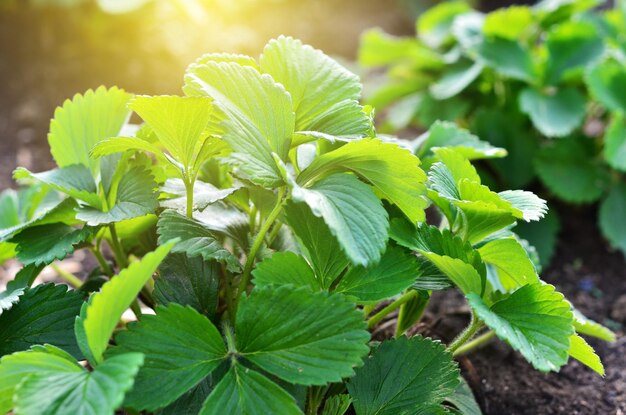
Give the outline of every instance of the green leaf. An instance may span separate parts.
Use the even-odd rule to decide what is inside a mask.
[[[57,108],[50,126],[50,132],[48,138],[52,154],[58,166],[63,168],[78,164],[87,167],[90,172],[84,179],[88,177],[95,177],[99,171],[100,161],[92,159],[89,155],[90,151],[98,141],[111,137],[117,136],[128,119],[130,112],[125,105],[131,96],[122,90],[115,87],[108,89],[100,86],[96,91],[88,90],[84,95],[76,94],[71,101],[66,99],[62,107]]]
[[[157,411],[156,415],[197,415],[200,411],[204,403],[214,386],[212,376],[209,376],[168,406]]]
[[[34,374],[43,375],[49,373],[59,374],[65,372],[72,373],[81,372],[84,370],[73,357],[62,350],[50,345],[38,345],[33,347],[29,350],[15,353],[3,357],[0,361],[0,413],[8,413],[13,407],[13,397],[15,390],[20,383],[29,376]]]
[[[185,253],[190,257],[200,256],[207,261],[216,260],[225,264],[230,271],[236,272],[241,269],[239,261],[216,238],[215,234],[200,222],[182,215],[172,210],[166,210],[161,214],[158,223],[159,244],[175,238],[181,238],[171,251],[175,253]]]
[[[295,123],[295,117],[290,96],[281,85],[276,83],[269,75],[262,75],[255,69],[249,66],[242,66],[236,63],[216,62],[212,61],[202,64],[195,64],[190,66],[185,77],[185,94],[192,96],[211,96],[214,100],[214,104],[228,116],[223,125],[225,130],[223,138],[236,153],[232,156],[242,176],[261,186],[274,187],[281,184],[282,178],[271,153],[276,153],[282,160],[286,160]],[[250,99],[251,95],[257,98]]]
[[[532,11],[528,6],[511,6],[509,7],[497,9],[486,15],[482,30],[485,35],[489,37],[497,37],[509,40],[516,41],[528,34],[529,28],[533,28],[534,23],[534,19]]]
[[[75,356],[80,357],[80,352],[73,334],[73,326],[75,317],[79,314],[83,301],[81,293],[77,291],[68,291],[67,286],[50,284],[45,284],[32,288],[25,289],[17,304],[0,315],[0,356],[27,349],[33,345],[47,343],[60,347]]]
[[[28,377],[18,386],[15,396],[15,415],[25,414],[32,415],[48,415],[79,414],[90,413],[96,415],[106,415],[111,414],[121,405],[126,391],[132,386],[134,377],[143,362],[143,355],[133,353],[114,357],[106,360],[92,372],[83,371],[77,372],[50,372],[42,374],[35,373]]]
[[[433,69],[437,69],[442,67],[443,63],[441,56],[435,51],[423,44],[418,39],[407,37],[398,37],[387,34],[378,28],[366,30],[361,36],[360,45],[358,52],[358,61],[361,66],[366,67],[373,67],[400,64],[405,64],[414,67]]]
[[[459,410],[460,415],[483,415],[480,407],[476,401],[473,393],[467,382],[460,375],[459,377],[460,382],[454,393],[446,398],[446,403],[452,405]]]
[[[202,211],[212,204],[226,198],[242,187],[238,184],[228,188],[220,189],[211,184],[196,180],[193,189],[193,209]],[[182,179],[178,179],[168,178],[165,183],[161,188],[161,192],[173,196],[173,198],[160,201],[160,206],[165,208],[174,209],[180,212],[185,212],[187,199],[185,186]]]
[[[6,285],[6,290],[0,293],[0,317],[3,312],[10,309],[18,302],[20,297],[23,295],[26,288],[31,286],[36,278],[45,266],[42,265],[28,265],[17,272],[13,280],[9,281]]]
[[[540,198],[531,192],[520,190],[506,190],[498,193],[498,196],[503,200],[511,204],[512,208],[522,213],[521,219],[522,219],[528,222],[533,221],[538,221],[545,216],[548,210],[546,201]],[[513,215],[519,218],[519,216],[516,211]]]
[[[452,97],[460,93],[474,81],[481,74],[484,67],[482,62],[463,61],[451,66],[441,77],[438,81],[430,86],[429,91],[434,98],[440,100],[444,100]]]
[[[623,214],[626,210],[626,185],[622,183],[616,185],[612,188],[607,196],[601,203],[599,214],[599,224],[603,234],[609,241],[614,248],[619,249],[626,254],[626,219]]]
[[[546,45],[549,57],[547,63],[546,79],[548,84],[555,85],[574,71],[579,70],[591,65],[603,55],[604,49],[604,44],[603,39],[599,36],[595,27],[592,23],[580,21],[568,21],[558,26],[547,34]]]
[[[494,267],[497,275],[497,281],[491,281],[495,289],[505,292],[512,291],[524,285],[539,282],[539,278],[537,272],[524,247],[514,238],[507,238],[494,240],[487,243],[478,249],[482,260],[486,263]]]
[[[548,137],[562,137],[567,135],[580,126],[584,120],[585,112],[586,99],[577,89],[566,87],[557,90],[553,95],[546,95],[532,88],[527,88],[522,91],[519,96],[519,102],[520,110],[528,115],[536,128],[544,135]]]
[[[297,287],[307,287],[314,291],[326,288],[322,284],[316,277],[311,267],[303,257],[292,252],[276,252],[269,258],[267,258],[260,262],[252,272],[254,279],[254,284],[259,287],[270,285],[286,285],[291,284]]]
[[[478,55],[477,60],[492,68],[504,76],[530,83],[534,81],[535,76],[535,70],[534,65],[530,51],[518,42],[516,41],[499,38],[489,38],[484,40],[476,46],[475,51]]]
[[[574,203],[586,203],[596,201],[605,191],[609,176],[606,166],[591,156],[595,152],[594,143],[590,140],[583,137],[569,137],[546,145],[538,154],[535,160],[536,170],[540,178],[550,191],[563,200]]]
[[[295,123],[295,131],[315,131],[335,136],[362,137],[367,135],[371,129],[371,120],[358,103],[361,92],[361,84],[358,77],[321,52],[290,37],[280,36],[266,44],[260,60],[260,71],[271,75],[273,79],[283,85],[291,96],[293,110],[296,116]]]
[[[132,168],[123,175],[118,186],[115,203],[110,210],[104,211],[89,207],[85,207],[79,208],[76,217],[91,226],[112,223],[143,216],[154,212],[158,206],[156,190],[157,186],[154,178],[149,171],[140,166],[137,166]]]
[[[351,262],[342,250],[338,240],[333,235],[323,219],[315,216],[305,204],[289,202],[284,208],[287,222],[295,234],[298,240],[303,253],[309,260],[309,262],[319,280],[322,287],[326,288],[330,287],[333,282],[348,265]]]
[[[158,306],[155,315],[144,315],[141,321],[129,324],[127,330],[119,332],[115,338],[118,346],[111,350],[116,355],[134,352],[143,353],[146,359],[137,376],[133,388],[127,395],[125,404],[139,410],[153,411],[158,408],[166,406],[182,395],[211,373],[225,358],[227,352],[221,336],[216,327],[205,317],[192,308],[172,303],[167,306]]]
[[[89,240],[94,236],[96,229],[86,226],[81,229],[77,229],[61,223],[57,223],[30,227],[22,231],[12,238],[11,242],[16,243],[16,257],[25,265],[46,265],[51,263],[57,259],[61,260],[74,251],[75,246]]]
[[[364,139],[355,142],[351,142],[335,150],[317,157],[298,177],[298,182],[305,185],[320,177],[325,177],[336,172],[351,171],[373,184],[383,197],[395,204],[414,222],[423,221],[425,217],[424,210],[428,204],[423,197],[426,191],[425,185],[426,175],[419,167],[420,160],[408,151],[395,144],[385,143],[377,139]]]
[[[602,362],[591,346],[581,337],[575,334],[570,337],[570,347],[568,351],[569,355],[590,368],[602,376],[606,374]]]
[[[429,9],[425,12],[421,14],[417,21],[416,27],[419,38],[432,48],[437,48],[441,46],[450,39],[450,30],[456,16],[469,12],[471,8],[465,1],[451,1],[441,3]]]
[[[411,228],[403,225],[401,221],[395,219],[391,221],[390,237],[401,245],[418,252],[431,262],[465,293],[482,293],[485,286],[485,267],[480,258],[480,254],[467,243],[447,230],[440,231],[438,228],[424,224]]]
[[[607,328],[596,322],[584,316],[581,312],[574,308],[572,308],[574,319],[573,324],[577,333],[586,335],[600,339],[609,342],[614,342],[616,339],[616,334]]]
[[[140,137],[114,137],[99,141],[90,152],[91,158],[98,158],[117,153],[129,151],[143,151],[153,153],[158,157],[160,161],[167,161],[167,158],[161,156],[162,152],[161,148],[155,144]]]
[[[362,368],[357,369],[355,376],[347,385],[357,415],[381,415],[422,413],[420,411],[440,403],[453,393],[459,382],[459,371],[451,355],[442,344],[419,336],[408,338],[403,336],[397,339],[384,341],[373,353]]]
[[[395,296],[413,284],[419,276],[420,265],[416,257],[408,253],[404,249],[389,246],[383,255],[379,263],[366,268],[359,266],[351,268],[341,279],[335,290],[349,297],[354,297],[361,302],[380,301]]]
[[[560,293],[556,292],[553,286],[540,283],[526,285],[516,291],[508,297],[495,303],[490,308],[474,293],[467,295],[470,304],[477,316],[496,333],[499,338],[508,342],[514,349],[519,351],[535,368],[543,372],[556,371],[567,362],[570,343],[569,339],[574,331],[572,324],[572,314],[569,304]]]
[[[480,177],[475,169],[466,157],[463,156],[462,152],[457,151],[454,147],[450,148],[446,147],[433,148],[433,151],[438,159],[449,169],[455,188],[459,182],[464,179],[480,184]]]
[[[604,157],[608,164],[615,169],[622,171],[626,171],[626,121],[623,114],[621,112],[617,112],[612,115],[611,121],[605,133]]]
[[[212,319],[215,315],[218,303],[218,286],[221,269],[218,263],[214,261],[205,261],[200,257],[191,258],[182,253],[168,255],[162,263],[159,269],[159,274],[155,279],[155,284],[153,295],[158,304],[167,305],[171,303],[177,303],[183,305],[188,305]]]
[[[341,295],[322,292],[313,293],[306,288],[295,289],[289,286],[280,287],[256,287],[248,297],[243,297],[238,309],[235,328],[237,351],[254,364],[288,382],[307,385],[323,385],[330,382],[339,382],[344,377],[353,376],[353,367],[359,365],[368,349],[366,345],[370,335],[365,329],[364,315]],[[259,319],[258,315],[263,315],[264,319]]]
[[[295,201],[304,202],[308,205],[315,216],[323,218],[326,223],[341,245],[353,264],[366,266],[379,261],[388,237],[388,218],[380,200],[376,197],[371,188],[350,174],[333,174],[319,181],[309,188],[304,188],[297,186],[292,190],[292,196]]]
[[[225,414],[240,415],[264,415],[268,414],[283,415],[295,415],[302,414],[293,397],[269,379],[255,371],[235,364],[221,380],[209,396],[200,412],[200,415],[221,415]]]
[[[162,245],[152,252],[144,256],[140,261],[134,262],[102,286],[101,290],[90,298],[89,305],[86,309],[85,316],[81,315],[77,324],[83,326],[90,354],[85,352],[85,356],[91,354],[95,360],[92,364],[102,363],[102,356],[108,345],[109,340],[123,313],[131,304],[145,284],[151,277],[161,262],[173,247],[175,242],[169,242]]]
[[[77,200],[94,207],[100,208],[102,203],[97,193],[97,188],[88,168],[82,165],[76,164],[39,173],[33,173],[23,168],[19,168],[14,171],[14,180],[30,179],[35,180],[49,186],[58,191],[64,193]]]
[[[626,96],[620,92],[626,90],[626,70],[622,64],[614,60],[607,60],[597,65],[586,73],[585,81],[593,97],[598,101],[606,108],[612,111],[626,112]]]
[[[352,401],[349,395],[345,394],[341,394],[339,395],[335,395],[329,398],[325,401],[323,410],[321,415],[343,415],[347,412],[351,405]]]

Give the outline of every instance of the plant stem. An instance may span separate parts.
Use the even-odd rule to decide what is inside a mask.
[[[51,267],[58,275],[58,276],[70,285],[75,288],[77,288],[81,286],[82,285],[82,281],[74,275],[60,268],[57,264],[53,263],[49,265],[51,266]]]
[[[453,353],[460,347],[473,337],[472,336],[484,325],[481,321],[475,317],[473,311],[471,311],[471,317],[470,324],[450,343],[447,349],[448,351]]]
[[[111,235],[111,248],[115,257],[116,262],[121,269],[128,267],[128,260],[119,241],[115,226],[115,224],[110,224],[109,228]]]
[[[137,320],[141,320],[142,314],[140,306],[138,300],[135,298],[132,302],[130,306],[131,310],[134,314],[136,316]]]
[[[278,235],[283,224],[279,222],[273,227],[267,238],[267,242],[268,246],[272,244]]]
[[[186,193],[186,215],[189,219],[193,217],[193,206],[194,188],[194,184],[195,180],[186,178],[182,181],[184,181]]]
[[[97,260],[104,274],[110,277],[113,276],[113,272],[111,268],[102,254],[99,249],[99,247],[93,247],[89,249]]]
[[[286,200],[284,196],[286,192],[285,188],[281,187],[278,192],[277,200],[276,204],[260,229],[254,241],[246,260],[241,278],[236,296],[237,296],[235,303],[235,312],[240,297],[246,289],[250,281],[251,272],[255,262],[256,256],[264,241],[266,235],[273,223],[277,218],[282,210],[284,204]]]
[[[392,312],[397,309],[402,305],[418,295],[417,291],[411,290],[404,294],[399,298],[393,302],[371,317],[368,322],[368,328],[370,329],[377,325],[386,316]]]
[[[491,341],[496,335],[494,331],[489,331],[485,333],[464,344],[456,349],[453,353],[454,357],[463,355],[468,353],[485,345]]]
[[[328,389],[328,386],[311,386],[308,388],[307,395],[308,395],[306,405],[306,415],[316,415],[321,404],[322,400]]]

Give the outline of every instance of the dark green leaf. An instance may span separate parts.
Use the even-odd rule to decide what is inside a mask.
[[[568,135],[582,124],[585,114],[586,98],[576,89],[567,87],[559,89],[552,94],[543,94],[535,89],[529,88],[524,89],[519,95],[519,102],[520,110],[528,115],[532,121],[534,126],[544,135],[548,137],[560,137]]]
[[[609,241],[613,247],[622,251],[626,256],[626,218],[624,214],[626,211],[626,184],[617,184],[612,188],[607,196],[601,203],[599,214],[599,224],[603,234]]]

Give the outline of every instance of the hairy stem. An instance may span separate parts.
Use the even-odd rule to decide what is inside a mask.
[[[410,300],[418,295],[417,291],[411,290],[404,294],[399,298],[393,302],[371,317],[368,322],[368,328],[373,328],[389,314]]]
[[[460,356],[468,353],[488,344],[496,335],[494,331],[489,331],[467,342],[459,347],[453,352],[453,356]]]
[[[236,296],[237,296],[235,303],[235,311],[240,297],[246,289],[250,281],[251,272],[258,252],[262,246],[265,238],[265,236],[280,213],[286,200],[285,197],[286,189],[283,187],[279,189],[276,204],[260,229],[247,256]]]
[[[62,279],[66,282],[72,287],[77,288],[82,285],[82,281],[74,275],[62,269],[57,265],[57,264],[53,263],[49,265],[58,275]]]
[[[470,340],[475,333],[484,325],[479,319],[477,319],[474,314],[471,310],[471,319],[469,324],[448,346],[447,350],[453,353],[460,347]]]

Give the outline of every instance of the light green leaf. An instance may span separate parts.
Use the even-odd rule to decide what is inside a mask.
[[[528,115],[536,128],[544,135],[548,137],[561,137],[567,135],[580,126],[584,119],[586,102],[585,98],[577,89],[566,87],[557,90],[553,95],[546,95],[532,88],[527,88],[522,91],[519,96],[519,102],[520,110]]]
[[[19,180],[30,179],[38,181],[45,184],[58,191],[64,193],[77,200],[85,203],[96,208],[100,208],[102,203],[97,193],[96,185],[87,167],[77,164],[73,164],[63,168],[55,169],[39,173],[33,173],[23,168],[19,168],[14,171],[14,179]]]
[[[399,37],[393,36],[384,32],[378,28],[366,30],[361,36],[360,45],[358,52],[358,60],[359,64],[365,67],[373,67],[398,64],[406,64],[412,67],[428,69],[437,69],[443,67],[443,62],[441,56],[435,51],[423,44],[417,39],[409,37]]]
[[[228,116],[224,123],[225,134],[223,138],[236,153],[232,156],[242,175],[251,181],[262,186],[275,187],[283,181],[271,153],[276,153],[282,160],[286,160],[290,145],[291,137],[294,131],[295,119],[290,96],[281,85],[276,83],[269,75],[263,75],[250,66],[242,66],[236,63],[216,62],[212,61],[204,64],[190,66],[185,77],[185,94],[192,96],[211,96],[214,100],[214,104]],[[250,99],[251,95],[257,98]]]
[[[47,343],[60,347],[75,356],[80,358],[80,352],[73,334],[74,319],[79,313],[83,302],[81,292],[68,290],[66,285],[43,284],[33,288],[27,288],[17,304],[0,315],[0,356],[27,349],[33,345]]]
[[[424,135],[419,138],[419,146],[415,154],[422,159],[426,156],[430,156],[433,149],[444,147],[450,148],[464,157],[469,160],[503,157],[507,155],[507,151],[504,148],[494,147],[486,141],[481,141],[477,136],[472,134],[468,130],[458,127],[455,123],[448,122],[436,121]]]
[[[211,373],[225,359],[227,351],[219,331],[206,317],[189,307],[172,303],[167,306],[159,306],[156,310],[156,316],[145,315],[140,322],[128,324],[127,330],[119,332],[115,337],[117,345],[112,351],[115,356],[132,352],[144,353],[146,360],[136,376],[134,387],[127,395],[125,404],[139,410],[153,411],[158,408],[166,406],[182,395]]]
[[[385,143],[377,139],[364,139],[348,143],[336,150],[324,154],[316,158],[298,177],[298,182],[305,186],[317,178],[343,171],[351,171],[373,184],[380,193],[387,199],[398,206],[412,222],[424,221],[425,217],[424,210],[428,205],[423,196],[427,190],[425,186],[426,174],[419,168],[420,160],[409,151],[391,143]]]
[[[570,347],[568,351],[570,356],[584,364],[602,376],[604,376],[605,373],[603,365],[600,359],[591,346],[581,337],[575,334],[570,336]]]
[[[200,222],[182,215],[172,210],[166,210],[161,214],[158,223],[159,244],[175,238],[181,238],[171,251],[175,253],[185,253],[190,257],[201,256],[205,261],[216,260],[226,264],[229,270],[235,272],[240,270],[241,266],[237,258],[220,243],[213,232]]]
[[[531,192],[520,190],[506,190],[498,193],[498,196],[505,201],[510,203],[513,209],[514,215],[519,219],[519,214],[514,210],[521,211],[522,215],[521,219],[523,219],[528,222],[533,221],[538,221],[545,216],[548,210],[546,201],[540,198]]]
[[[77,164],[87,167],[90,172],[86,177],[95,177],[99,171],[99,160],[92,159],[89,155],[90,151],[98,141],[111,137],[117,136],[128,119],[130,112],[125,105],[131,96],[122,90],[115,87],[108,89],[100,86],[96,91],[88,90],[84,95],[76,94],[71,101],[66,99],[62,107],[57,108],[51,123],[48,138],[52,154],[58,166],[62,168]]]
[[[425,43],[432,48],[438,48],[448,41],[451,37],[450,32],[453,22],[456,16],[469,12],[471,8],[465,1],[451,1],[441,3],[429,9],[425,12],[421,14],[417,21],[416,27],[418,36]]]
[[[295,131],[315,131],[336,136],[361,137],[368,135],[371,128],[371,120],[358,103],[361,92],[361,84],[358,77],[321,52],[290,37],[281,36],[268,42],[260,59],[260,71],[271,75],[273,79],[283,85],[291,96],[293,110],[296,116]]]
[[[95,208],[87,207],[83,207],[79,208],[76,218],[85,221],[88,225],[93,226],[112,223],[143,216],[153,213],[158,206],[156,190],[157,186],[154,178],[149,171],[140,166],[137,166],[132,168],[124,174],[119,183],[116,196],[116,201],[110,210],[104,211]]]
[[[373,353],[362,368],[357,369],[356,374],[347,385],[357,415],[376,415],[413,414],[440,403],[453,393],[459,382],[459,371],[451,355],[441,343],[418,336],[412,338],[402,337],[397,339],[384,341]]]
[[[92,238],[97,230],[97,229],[86,226],[81,229],[77,229],[61,223],[57,223],[30,227],[22,231],[12,238],[11,242],[16,243],[16,257],[25,265],[46,265],[51,263],[57,259],[61,260],[74,251],[75,246]]]
[[[375,195],[371,188],[350,174],[333,174],[319,181],[309,188],[303,188],[296,185],[292,191],[293,200],[307,204],[315,216],[323,218],[330,230],[339,242],[342,248],[353,264],[365,266],[379,261],[388,237],[388,217],[380,201]]]
[[[573,324],[577,333],[586,335],[600,339],[609,342],[614,342],[616,339],[616,334],[607,328],[583,315],[580,311],[572,307],[572,310],[574,318]]]
[[[509,40],[516,41],[528,34],[529,30],[533,30],[534,20],[532,10],[527,6],[511,6],[509,7],[497,9],[486,15],[482,30],[485,35],[489,37],[497,37]]]
[[[612,111],[617,111],[626,112],[626,96],[620,92],[626,90],[626,70],[623,64],[613,60],[607,60],[597,65],[586,73],[585,81],[593,97],[601,103],[606,108]]]
[[[463,61],[451,66],[441,77],[438,81],[430,86],[429,91],[434,98],[440,100],[444,100],[452,97],[460,93],[474,81],[479,77],[485,65],[481,62]]]
[[[294,289],[292,285],[278,287],[256,287],[248,297],[243,297],[238,309],[235,328],[237,351],[251,362],[269,372],[291,383],[310,385],[323,385],[330,382],[338,382],[344,377],[353,376],[353,367],[360,365],[368,349],[366,345],[370,335],[365,329],[364,315],[341,295],[322,292],[313,293],[307,288]],[[264,319],[259,319],[258,315],[263,315]]]
[[[321,281],[317,279],[311,267],[303,257],[292,252],[276,252],[269,258],[267,258],[260,262],[252,272],[254,279],[254,284],[259,287],[270,285],[286,285],[291,284],[297,287],[309,287],[313,292],[325,288],[321,285]]]
[[[145,284],[151,277],[161,262],[173,247],[175,242],[169,242],[160,246],[154,251],[146,255],[139,261],[132,263],[109,281],[103,285],[99,292],[91,297],[83,319],[82,312],[77,323],[83,326],[89,350],[95,360],[92,364],[101,363],[104,352],[108,346],[109,340],[123,313],[130,305]]]
[[[480,184],[481,180],[476,170],[472,165],[467,158],[463,156],[462,152],[457,151],[454,147],[450,148],[446,147],[438,147],[432,149],[436,156],[449,170],[453,179],[455,187],[461,180],[465,179]]]
[[[83,371],[77,372],[50,372],[42,374],[36,373],[26,378],[17,388],[15,398],[15,415],[49,415],[82,414],[107,415],[111,414],[121,405],[126,391],[132,386],[134,377],[143,362],[143,355],[134,353],[117,356],[106,360],[92,372]]]
[[[617,112],[612,115],[611,121],[605,132],[604,158],[610,166],[617,170],[626,171],[626,121],[623,114],[621,112]]]
[[[323,288],[329,288],[334,281],[339,275],[348,265],[350,261],[344,253],[338,240],[333,235],[323,219],[315,216],[305,204],[299,203],[287,203],[285,210],[287,222],[292,229],[304,254],[309,260],[309,262],[319,280],[319,282]]]
[[[556,371],[567,362],[570,343],[569,337],[575,332],[572,323],[572,313],[568,302],[564,300],[563,295],[555,291],[553,286],[539,283],[525,285],[506,298],[497,302],[490,308],[474,293],[467,295],[469,302],[477,316],[496,333],[499,338],[508,342],[514,349],[519,351],[535,368],[541,371]]]
[[[404,249],[389,246],[383,255],[379,263],[366,268],[360,266],[352,267],[341,279],[335,290],[349,297],[353,297],[361,302],[380,301],[395,296],[413,284],[419,276],[420,265],[416,257],[408,253]]]
[[[524,247],[514,238],[507,238],[494,240],[487,243],[478,249],[482,260],[495,268],[497,276],[497,285],[492,281],[493,288],[506,292],[512,291],[527,284],[540,282],[537,272]]]
[[[169,254],[162,263],[159,269],[159,274],[155,279],[155,284],[153,295],[156,302],[163,305],[174,303],[190,306],[212,319],[215,315],[218,303],[218,286],[221,269],[216,261],[206,261],[199,257],[190,258],[185,254]]]
[[[536,78],[534,65],[530,51],[518,42],[501,38],[489,38],[484,40],[476,46],[475,51],[478,55],[477,59],[501,74],[507,77],[531,83]]]
[[[162,149],[155,144],[140,137],[114,137],[99,141],[90,152],[91,157],[98,158],[121,152],[130,151],[143,151],[152,153],[159,157],[159,161],[167,161],[166,157],[162,157]]]
[[[30,350],[15,353],[3,357],[0,361],[0,413],[8,413],[13,407],[13,396],[16,388],[24,379],[31,375],[36,374],[41,375],[49,373],[79,373],[84,370],[73,357],[62,350],[50,345],[38,346],[33,346]]]
[[[599,224],[603,234],[609,241],[612,246],[626,254],[626,218],[624,214],[626,211],[626,185],[622,183],[616,185],[612,188],[607,196],[601,203],[599,214]]]
[[[275,383],[264,376],[253,370],[235,364],[222,379],[209,396],[200,412],[200,415],[221,415],[225,414],[238,415],[301,415],[302,411],[298,407],[293,397]]]
[[[546,81],[549,84],[555,85],[574,71],[578,70],[581,71],[595,62],[603,55],[604,49],[604,44],[603,39],[599,36],[595,27],[592,23],[580,21],[567,21],[549,32],[546,39],[546,45],[549,57],[547,61]]]
[[[550,191],[563,200],[574,203],[587,203],[597,200],[606,189],[609,176],[606,166],[591,156],[595,151],[594,143],[590,140],[583,137],[567,137],[567,138],[550,143],[540,150],[535,160],[537,174]]]
[[[220,189],[211,184],[196,180],[193,189],[193,203],[194,209],[202,211],[212,204],[226,198],[242,187],[239,185],[234,185],[228,188]],[[172,209],[182,212],[186,212],[186,191],[184,183],[182,179],[168,178],[165,183],[161,188],[161,192],[173,196],[172,198],[160,201],[160,206],[165,208]]]

